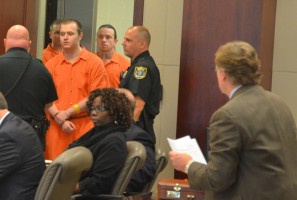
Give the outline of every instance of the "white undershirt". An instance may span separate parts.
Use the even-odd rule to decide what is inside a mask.
[[[239,85],[235,87],[231,92],[229,96],[229,99],[231,99],[236,91],[243,86],[241,85]]]

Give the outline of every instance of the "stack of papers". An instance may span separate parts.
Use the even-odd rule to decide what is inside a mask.
[[[187,153],[191,156],[193,160],[204,164],[207,164],[206,160],[196,139],[189,136],[187,136],[177,139],[173,139],[167,138],[169,145],[173,151],[180,153]]]

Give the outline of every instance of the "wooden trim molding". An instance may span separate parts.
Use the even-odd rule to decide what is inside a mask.
[[[133,22],[133,26],[139,25],[143,25],[143,20],[144,4],[144,0],[134,0],[134,9]]]

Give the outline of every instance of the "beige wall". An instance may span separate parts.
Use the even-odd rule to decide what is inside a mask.
[[[134,0],[98,0],[97,4],[96,31],[101,25],[106,24],[110,24],[114,26],[117,31],[118,42],[116,46],[116,50],[123,55],[124,55],[123,50],[121,43],[122,43],[124,36],[125,31],[126,32],[127,28],[132,26],[133,24],[133,16],[134,4]],[[96,39],[94,42],[96,43]]]
[[[48,33],[44,33],[45,28],[46,14],[46,0],[41,0],[37,3],[39,3],[38,8],[39,6],[38,24],[37,37],[37,41],[31,41],[33,42],[31,43],[35,43],[37,42],[37,45],[36,56],[39,60],[40,59],[42,58],[42,54],[44,42],[45,37],[48,37]]]
[[[166,137],[173,138],[177,137],[176,136],[177,106],[178,100],[178,89],[179,81],[180,59],[181,39],[182,21],[183,1],[179,0],[146,0],[144,7],[144,16],[143,25],[149,29],[152,39],[150,47],[150,51],[156,62],[161,74],[161,81],[163,85],[163,99],[161,103],[161,110],[155,121],[155,130],[157,138],[157,144],[168,152],[169,148]],[[160,174],[159,178],[173,178],[173,168],[170,162],[169,162],[165,170]],[[156,183],[153,189],[156,192]]]
[[[297,116],[297,89],[296,91],[297,80],[297,23],[296,25],[297,14],[296,10],[297,6],[297,1],[293,0],[278,0],[277,3],[276,21],[275,32],[274,49],[273,68],[272,87],[272,91],[282,97],[290,107],[292,111],[296,122]]]

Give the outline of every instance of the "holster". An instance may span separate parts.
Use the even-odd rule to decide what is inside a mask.
[[[36,132],[39,138],[43,151],[45,151],[45,135],[48,128],[50,124],[49,120],[46,118],[40,119],[42,120],[38,119],[34,119],[34,118],[29,121],[29,122],[32,126]]]

